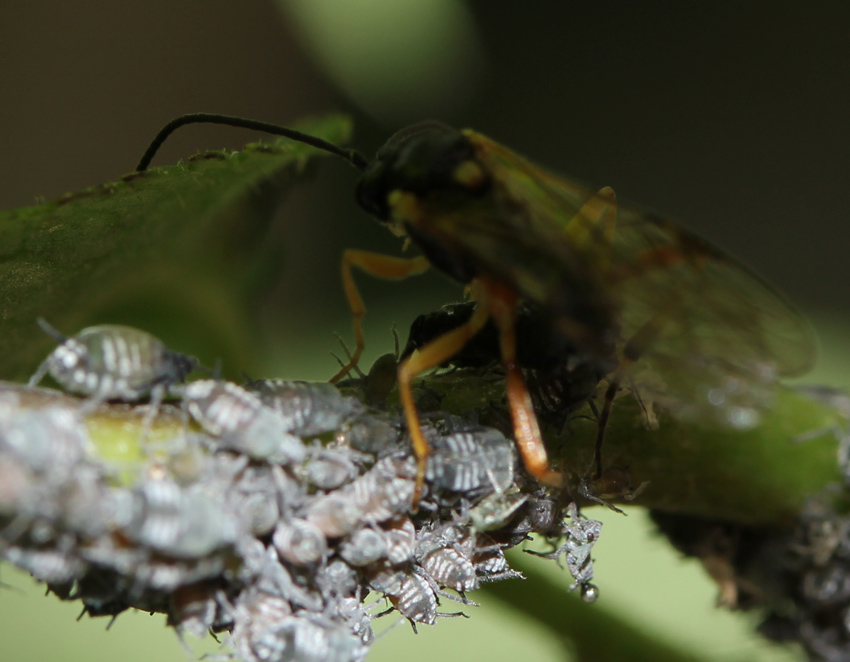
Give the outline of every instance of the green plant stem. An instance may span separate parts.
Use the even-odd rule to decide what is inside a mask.
[[[745,431],[680,420],[665,412],[659,412],[657,429],[648,428],[641,406],[629,394],[616,399],[606,431],[603,452],[604,473],[601,481],[593,481],[593,453],[597,431],[596,419],[587,407],[577,412],[560,436],[550,429],[542,431],[554,464],[567,472],[571,493],[580,500],[582,479],[591,491],[613,502],[628,502],[667,512],[758,526],[779,526],[795,518],[807,498],[841,479],[837,458],[837,430],[846,428],[846,422],[835,408],[789,387],[778,387],[776,406],[763,414],[760,424]],[[423,384],[442,396],[441,408],[459,414],[473,410],[486,412],[481,422],[510,427],[501,383],[497,380],[484,381],[459,371],[425,378]],[[645,485],[630,502],[635,489]],[[487,411],[497,414],[486,418]]]

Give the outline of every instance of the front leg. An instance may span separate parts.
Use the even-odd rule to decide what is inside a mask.
[[[353,265],[374,276],[388,280],[399,280],[422,273],[428,269],[430,264],[424,256],[412,258],[402,258],[356,249],[347,249],[343,254],[341,269],[343,287],[353,316],[354,330],[356,346],[347,364],[335,375],[330,379],[330,383],[335,383],[344,377],[357,365],[365,345],[365,341],[362,329],[362,319],[365,314],[366,309],[353,277],[352,270]]]

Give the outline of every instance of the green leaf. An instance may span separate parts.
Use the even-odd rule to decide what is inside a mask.
[[[86,312],[140,292],[173,299],[174,304],[229,320],[230,334],[238,337],[244,320],[244,293],[267,270],[255,255],[279,198],[302,176],[309,160],[325,152],[282,138],[274,142],[250,144],[236,154],[218,151],[199,154],[179,164],[126,175],[115,181],[68,194],[50,203],[0,213],[0,337],[0,378],[24,378],[45,354],[51,341],[37,330],[35,318],[43,316],[60,330],[75,331]],[[299,129],[337,144],[347,142],[351,123],[339,115],[299,124]]]

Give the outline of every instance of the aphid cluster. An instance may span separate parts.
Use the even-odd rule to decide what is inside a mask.
[[[564,543],[551,553],[540,555],[546,558],[559,559],[561,554],[565,554],[565,558],[568,569],[576,581],[572,588],[581,587],[581,594],[583,599],[589,602],[595,601],[598,595],[598,588],[589,582],[593,577],[593,563],[591,555],[592,550],[599,537],[602,523],[594,520],[584,520],[579,517],[577,508],[573,502],[568,508],[570,523],[565,525],[567,535]]]
[[[418,464],[398,415],[365,405],[347,391],[325,384],[256,380],[244,385],[206,378],[182,386],[176,377],[167,384],[174,401],[159,406],[146,434],[135,440],[149,449],[130,479],[95,452],[89,426],[101,415],[134,411],[121,404],[90,409],[91,389],[78,398],[39,388],[0,383],[0,557],[32,573],[62,599],[79,600],[88,615],[114,617],[129,608],[168,614],[169,623],[182,633],[229,632],[228,644],[240,660],[346,661],[363,659],[374,638],[372,623],[382,609],[397,612],[412,624],[434,624],[438,617],[456,615],[473,604],[466,595],[485,582],[521,576],[510,567],[503,552],[539,530],[567,552],[567,565],[584,593],[593,593],[588,530],[599,531],[572,508],[565,524],[565,507],[522,473],[512,441],[498,431],[435,412],[423,427],[432,448],[418,511],[413,507]],[[100,382],[108,381],[106,362],[98,369]]]
[[[773,565],[771,577],[776,585],[781,587],[788,603],[770,611],[759,629],[764,636],[779,641],[799,641],[812,660],[847,660],[850,647],[850,516],[846,508],[847,491],[850,486],[850,458],[847,453],[848,441],[847,427],[834,431],[839,440],[839,466],[844,482],[841,490],[834,485],[808,500],[794,526],[778,543],[775,539],[770,541]],[[825,391],[821,396],[842,399],[841,405],[846,413],[846,395]],[[783,556],[776,553],[777,546],[784,551]]]

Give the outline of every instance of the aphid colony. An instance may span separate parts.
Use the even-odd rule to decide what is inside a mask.
[[[431,416],[423,429],[431,445],[426,484],[417,512],[411,512],[418,468],[400,417],[378,408],[368,408],[355,397],[328,384],[259,380],[243,385],[205,378],[182,385],[184,362],[145,333],[116,331],[122,327],[95,327],[64,341],[40,369],[81,398],[39,388],[0,383],[0,557],[31,573],[62,599],[80,600],[88,615],[114,617],[129,608],[166,613],[178,633],[230,632],[228,643],[239,659],[249,662],[272,660],[363,660],[373,639],[372,621],[386,606],[415,624],[432,624],[473,604],[466,596],[484,582],[516,577],[503,552],[539,530],[552,540],[556,553],[567,552],[567,564],[586,601],[596,598],[590,552],[600,526],[561,504],[520,472],[513,443],[497,431],[441,414]],[[120,480],[115,465],[94,453],[90,426],[100,415],[131,415],[125,404],[103,404],[105,399],[135,401],[147,394],[157,399],[155,420],[136,441],[147,450],[134,478]],[[164,405],[153,391],[160,386],[176,400]],[[446,612],[446,599],[461,604]]]

